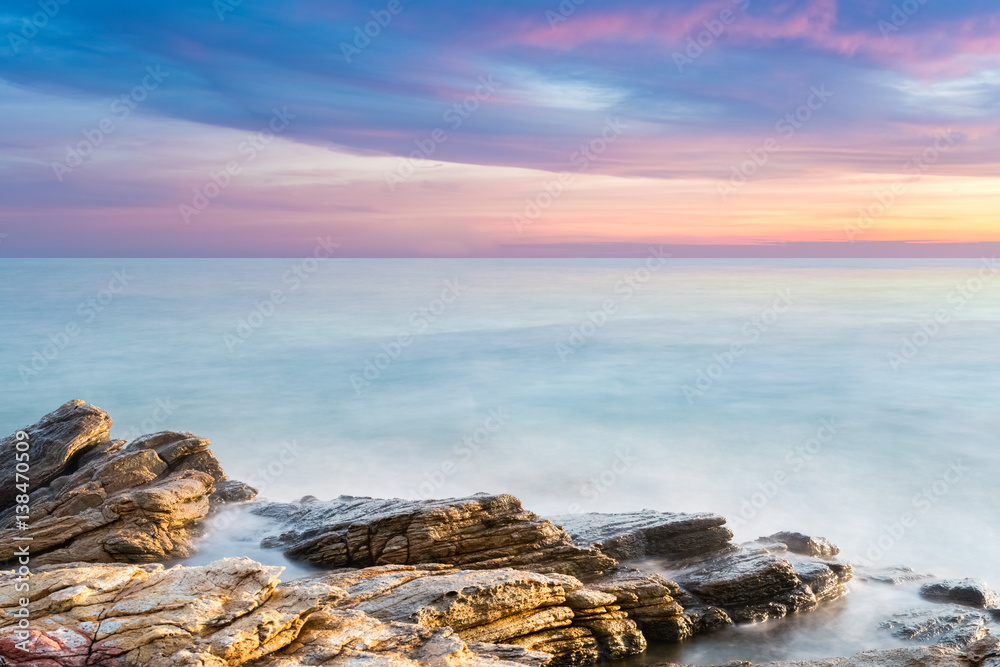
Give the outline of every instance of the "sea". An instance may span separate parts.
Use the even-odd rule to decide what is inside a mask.
[[[113,436],[127,439],[160,430],[190,431],[209,439],[228,476],[248,482],[273,501],[345,495],[412,498],[460,497],[479,492],[514,494],[539,515],[647,510],[724,514],[740,542],[786,530],[826,537],[842,548],[841,558],[865,568],[904,566],[941,577],[978,577],[1000,586],[1000,262],[996,260],[702,260],[669,258],[654,251],[634,259],[7,259],[0,261],[0,369],[6,391],[0,406],[0,432],[11,433],[74,398],[105,408],[114,419]],[[858,581],[844,599],[815,612],[705,637],[673,647],[656,646],[632,664],[667,658],[701,665],[730,659],[808,659],[902,644],[877,626],[887,612],[919,604],[914,588]],[[289,567],[288,578],[306,570],[259,546],[262,519],[241,515],[206,536],[190,564],[238,554]]]

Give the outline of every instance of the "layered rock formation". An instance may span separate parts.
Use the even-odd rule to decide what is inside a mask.
[[[281,548],[290,559],[306,561],[319,567],[366,567],[384,564],[444,563],[479,569],[513,567],[544,573],[559,572],[573,575],[601,571],[617,563],[596,549],[577,547],[563,529],[523,508],[515,496],[479,494],[470,498],[420,501],[375,499],[343,496],[330,502],[307,500],[286,504],[273,503],[260,506],[253,512],[277,520],[282,526],[282,532],[265,538],[261,545],[267,548]]]
[[[712,514],[675,514],[646,510],[639,512],[615,514],[589,513],[551,517],[552,522],[564,528],[575,544],[583,548],[595,547],[612,558],[621,561],[657,557],[679,559],[701,556],[730,548],[733,534],[725,525],[726,518]]]
[[[920,589],[920,594],[923,598],[937,602],[951,603],[985,609],[992,609],[1000,607],[1000,596],[984,581],[977,579],[965,579],[961,580],[946,580],[925,584]]]
[[[132,442],[109,439],[111,420],[104,410],[73,400],[26,429],[30,464],[29,503],[16,502],[12,484],[4,484],[0,516],[0,562],[11,560],[18,545],[14,538],[30,531],[33,564],[81,562],[146,562],[188,555],[197,522],[208,514],[212,502],[253,498],[253,489],[227,479],[206,440],[187,433],[164,432],[142,437]],[[0,442],[0,460],[6,468],[14,465],[17,438],[14,434]],[[22,525],[17,518],[24,515],[24,506],[30,507],[30,518]]]
[[[758,541],[762,543],[783,544],[788,551],[796,554],[813,557],[828,559],[836,557],[840,552],[840,548],[825,538],[808,536],[801,533],[791,532],[779,532],[767,537],[761,537]]]
[[[880,624],[881,628],[890,632],[893,636],[922,643],[942,645],[952,647],[964,647],[987,636],[992,619],[988,614],[964,607],[952,605],[944,605],[930,609],[914,609],[894,614]]]

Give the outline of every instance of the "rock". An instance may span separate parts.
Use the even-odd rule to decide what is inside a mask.
[[[0,563],[13,559],[16,549],[15,537],[31,536],[32,562],[37,565],[76,562],[146,562],[187,556],[199,521],[208,514],[216,484],[220,484],[226,498],[249,497],[256,493],[248,487],[226,479],[206,440],[187,433],[166,432],[143,436],[128,444],[108,439],[111,421],[103,410],[73,400],[26,429],[31,456],[30,519],[20,528],[16,517],[24,513],[11,501],[0,508]],[[16,434],[5,439],[0,446],[6,452],[16,445]]]
[[[940,607],[925,609],[914,609],[892,615],[880,624],[880,628],[890,631],[893,636],[903,639],[954,647],[962,647],[983,639],[988,633],[991,619],[988,614],[959,606],[948,605]]]
[[[254,508],[254,513],[280,521],[282,533],[267,536],[262,542],[264,548],[282,548],[289,558],[328,568],[363,567],[385,564],[444,563],[478,569],[513,567],[542,573],[559,572],[573,575],[600,571],[616,564],[614,560],[597,550],[573,545],[568,534],[562,529],[524,509],[515,496],[479,494],[468,498],[424,501],[388,500],[344,496],[329,502],[271,503]]]
[[[835,658],[815,660],[789,661],[778,661],[762,663],[757,663],[734,661],[713,667],[988,667],[985,663],[975,662],[967,654],[955,649],[938,646],[922,646],[910,648],[866,651],[850,658]],[[675,663],[662,662],[649,664],[648,667],[686,667]]]
[[[853,573],[849,565],[812,559],[797,559],[794,563],[761,550],[741,550],[702,562],[699,568],[678,577],[678,583],[701,603],[721,608],[737,623],[756,622],[782,617],[790,613],[811,610],[821,603],[837,599],[846,593],[845,585]]]
[[[301,626],[312,613],[344,596],[345,592],[314,582],[279,584],[280,568],[266,567],[247,559],[229,558],[201,567],[177,567],[167,570],[158,564],[135,565],[109,564],[40,568],[30,579],[30,593],[15,592],[15,574],[0,573],[0,656],[21,667],[104,665],[119,667],[168,667],[176,665],[215,667],[239,665],[285,646],[296,637]],[[29,595],[31,626],[28,638],[30,653],[18,648],[17,619],[9,614],[19,606],[19,595]]]
[[[880,568],[874,568],[858,565],[854,565],[856,575],[859,580],[898,585],[910,582],[934,578],[930,575],[919,573],[912,569],[907,567],[895,566]]]
[[[633,560],[651,557],[678,559],[709,554],[729,547],[733,532],[724,526],[726,518],[712,514],[675,514],[645,510],[640,512],[613,514],[587,513],[550,517],[553,523],[563,527],[570,535],[574,543],[583,548],[596,547],[615,560]]]
[[[381,621],[415,623],[432,629],[450,627],[464,642],[513,645],[555,654],[554,664],[592,664],[601,658],[618,659],[644,652],[646,639],[628,615],[612,604],[617,597],[588,587],[568,575],[546,575],[507,568],[491,570],[457,570],[440,566],[407,566],[391,565],[332,573],[318,578],[326,585],[344,589],[348,595],[336,608],[356,610]]]
[[[806,556],[827,559],[831,559],[840,553],[840,548],[825,538],[810,537],[801,533],[791,532],[779,532],[767,537],[758,538],[760,542],[765,543],[771,542],[784,544],[790,552]]]
[[[984,609],[1000,606],[1000,599],[987,583],[978,579],[964,579],[962,580],[946,580],[925,584],[920,589],[920,595],[924,598],[931,601],[952,603]]]

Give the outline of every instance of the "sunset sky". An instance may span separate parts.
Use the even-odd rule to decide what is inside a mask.
[[[302,256],[327,236],[340,244],[343,256],[611,256],[634,253],[652,243],[691,247],[690,255],[974,255],[1000,241],[1000,9],[995,0],[717,0],[506,0],[502,2],[178,0],[167,3],[127,0],[5,0],[0,8],[0,256]]]

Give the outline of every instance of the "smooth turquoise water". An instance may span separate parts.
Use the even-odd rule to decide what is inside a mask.
[[[11,432],[74,397],[109,409],[121,437],[162,429],[189,430],[210,438],[228,473],[257,485],[272,499],[354,495],[447,497],[482,491],[514,493],[538,513],[640,509],[719,512],[730,517],[741,539],[789,529],[827,536],[843,547],[846,558],[905,564],[942,575],[985,577],[999,587],[1000,433],[1000,276],[972,261],[649,260],[591,260],[333,260],[315,265],[301,260],[4,260],[0,265],[0,302],[5,312],[0,365],[7,391],[0,407],[0,431]],[[889,360],[916,334],[917,353],[895,370]],[[377,357],[403,334],[412,336],[391,363]],[[923,338],[920,325],[937,314],[948,321]],[[105,293],[114,276],[124,269],[126,285],[117,294]],[[238,324],[268,299],[254,325],[240,330]],[[58,334],[74,323],[79,332],[67,341]],[[731,362],[725,355],[735,342],[745,346]],[[914,519],[901,535],[896,524],[908,513]],[[819,432],[826,419],[837,430]]]

